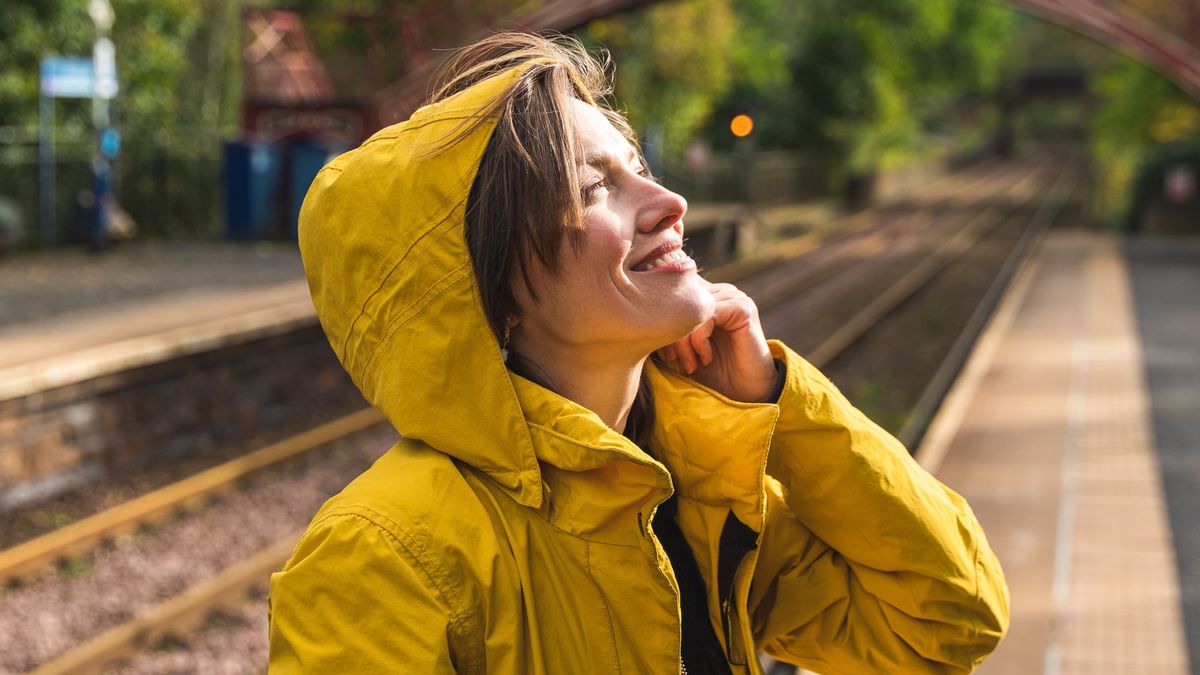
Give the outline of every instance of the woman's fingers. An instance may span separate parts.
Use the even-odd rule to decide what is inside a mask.
[[[698,359],[692,346],[689,338],[685,338],[677,342],[673,346],[675,351],[684,370],[689,374],[693,373],[698,366]]]
[[[670,345],[672,352],[676,357],[678,363],[686,373],[691,374],[701,365],[701,359],[689,335]]]
[[[713,356],[711,341],[711,337],[714,327],[714,321],[710,319],[703,324],[689,335],[686,339],[690,344],[696,355],[701,363],[706,366],[712,362]]]
[[[755,321],[756,312],[752,301],[740,289],[730,284],[721,283],[707,285],[716,302],[714,316],[683,338],[661,349],[662,356],[668,361],[675,361],[679,367],[687,373],[692,374],[702,367],[711,365],[717,357],[713,340],[715,331],[720,330],[734,335],[734,342],[739,344],[742,330]]]

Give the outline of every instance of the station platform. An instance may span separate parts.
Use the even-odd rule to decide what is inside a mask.
[[[296,245],[283,242],[250,244],[217,241],[173,242],[133,242],[99,255],[72,250],[37,253],[7,260],[0,267],[0,402],[170,358],[292,328],[314,318]]]
[[[99,255],[69,250],[34,253],[6,260],[0,267],[0,513],[174,458],[219,457],[261,439],[264,430],[292,428],[306,420],[323,419],[361,403],[361,398],[337,362],[318,324],[295,243],[283,242],[133,242]]]
[[[916,453],[919,462],[970,501],[1003,565],[1012,596],[1012,623],[1007,638],[977,672],[986,675],[1091,675],[1114,672],[1186,675],[1190,670],[1175,544],[1152,415],[1138,315],[1122,240],[1110,235],[1080,231],[1052,231],[1015,281]],[[1192,341],[1187,358],[1200,365],[1200,343]]]

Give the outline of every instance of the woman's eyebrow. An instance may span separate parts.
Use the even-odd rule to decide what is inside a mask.
[[[582,165],[592,166],[600,169],[604,169],[613,164],[616,156],[609,152],[596,152],[585,155],[584,160]],[[627,151],[627,159],[626,163],[632,163],[637,157],[636,153],[631,146]]]

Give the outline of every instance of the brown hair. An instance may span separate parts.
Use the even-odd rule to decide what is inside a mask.
[[[465,234],[486,318],[498,341],[502,341],[508,321],[520,315],[512,285],[519,274],[534,301],[537,297],[529,276],[529,267],[536,259],[550,274],[557,274],[562,241],[565,236],[577,251],[582,239],[584,203],[577,168],[575,131],[570,110],[572,97],[596,106],[640,154],[638,140],[624,117],[603,102],[611,92],[609,58],[594,58],[576,38],[560,36],[548,37],[523,33],[499,33],[459,50],[441,66],[431,102],[439,101],[503,71],[528,63],[526,70],[502,94],[443,141],[449,145],[495,115],[497,124],[483,155],[467,201]],[[651,416],[647,384],[643,381],[625,433],[636,441],[648,427]],[[534,374],[535,365],[510,349],[508,363],[514,371],[553,390],[553,384]]]

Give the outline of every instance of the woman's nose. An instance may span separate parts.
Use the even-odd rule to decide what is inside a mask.
[[[652,183],[646,205],[641,210],[638,226],[639,230],[649,234],[681,223],[687,208],[687,203],[684,197],[656,183]]]

